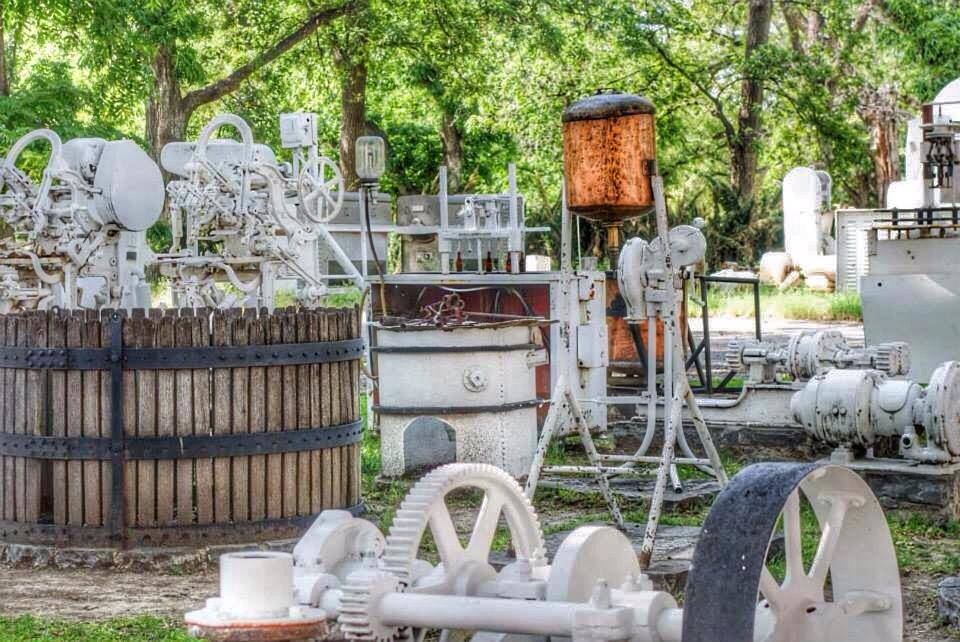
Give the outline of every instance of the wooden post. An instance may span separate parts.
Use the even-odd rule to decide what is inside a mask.
[[[50,434],[55,437],[67,437],[67,400],[66,371],[53,369],[50,373]],[[53,524],[65,525],[67,521],[67,462],[61,460],[52,462]],[[49,324],[48,335],[49,345],[53,347],[66,347],[66,327],[63,313],[58,310],[50,313],[48,318]],[[2,375],[0,375],[0,385],[2,385]],[[4,324],[0,324],[1,330]]]
[[[297,494],[298,490],[297,473],[298,453],[286,453],[282,455],[283,461],[283,517],[291,517],[297,515]],[[283,429],[289,429],[297,426],[297,366],[282,366],[283,394]],[[295,343],[297,339],[296,332],[296,318],[290,309],[285,309],[282,313],[282,338],[284,343]]]
[[[192,370],[193,400],[193,433],[200,435],[211,434],[213,405],[210,398],[211,382],[211,373],[209,369],[201,368]],[[214,459],[204,458],[195,461],[196,477],[196,487],[197,523],[208,524],[215,522],[214,497],[215,480],[214,475]],[[193,346],[200,347],[210,345],[213,311],[206,309],[198,311],[191,324]]]
[[[244,366],[232,369],[232,430],[234,434],[249,433],[249,368]],[[235,521],[250,521],[249,455],[233,457],[233,517]],[[249,344],[249,314],[245,310],[243,316],[232,320],[232,345],[244,346]]]
[[[283,424],[283,385],[282,366],[271,366],[266,369],[267,385],[267,430],[272,433],[281,431]],[[279,454],[269,454],[267,458],[267,518],[278,518],[284,515],[283,508],[283,456]],[[281,318],[278,313],[269,314],[268,325],[268,342],[272,344],[278,344],[283,342],[283,331]]]
[[[175,427],[174,434],[184,436],[193,434],[193,397],[192,374],[189,369],[177,369],[174,374],[174,394],[175,400],[174,421]],[[177,524],[191,524],[194,519],[193,479],[193,459],[181,459],[176,461],[175,484],[175,520]],[[179,311],[179,315],[174,324],[174,345],[179,348],[189,348],[192,344],[192,333],[193,309],[185,308]]]
[[[309,368],[310,412],[310,426],[314,428],[322,426],[322,391],[321,368],[320,364],[311,364]],[[310,453],[310,511],[314,514],[319,513],[323,508],[322,495],[323,481],[322,470],[321,451],[315,450]],[[312,342],[320,342],[320,314],[315,310],[310,310],[307,315],[308,323],[308,340]]]
[[[298,490],[297,515],[311,515],[311,488],[312,484],[310,454],[307,450],[297,454],[297,470]],[[309,365],[300,365],[296,367],[297,373],[297,419],[296,428],[305,429],[310,427],[311,386]],[[309,341],[309,318],[310,312],[306,310],[301,310],[292,315],[296,325],[296,343],[304,343]]]
[[[212,405],[213,409],[212,426],[214,434],[229,434],[231,430],[231,374],[229,369],[215,368],[212,373],[213,387]],[[232,490],[231,475],[231,457],[216,457],[214,461],[214,521],[220,523],[230,521],[232,516],[230,508]],[[212,346],[230,346],[230,325],[227,311],[215,310],[213,314],[212,329]]]

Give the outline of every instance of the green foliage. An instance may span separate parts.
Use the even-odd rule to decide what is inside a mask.
[[[172,232],[169,221],[164,218],[163,217],[147,230],[147,241],[152,251],[159,254],[170,250],[172,243]]]
[[[43,619],[30,616],[22,616],[14,618],[0,617],[0,642],[21,642],[28,640],[35,642],[184,642],[191,640],[181,622],[172,622],[153,617],[120,618],[97,622],[83,623]]]

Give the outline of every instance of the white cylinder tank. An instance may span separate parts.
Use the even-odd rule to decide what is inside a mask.
[[[377,325],[375,348],[379,395],[376,410],[380,417],[382,473],[394,476],[423,467],[456,461],[490,463],[518,476],[528,472],[537,444],[537,420],[536,365],[544,362],[545,352],[538,340],[537,320],[524,320],[490,323],[466,323],[438,328],[429,324]]]

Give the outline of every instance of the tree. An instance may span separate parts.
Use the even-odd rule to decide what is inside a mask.
[[[737,129],[736,134],[731,136],[731,179],[741,203],[752,204],[756,191],[758,141],[761,135],[761,115],[764,92],[764,79],[762,70],[755,63],[758,52],[769,40],[772,12],[772,0],[749,0],[747,11],[743,63],[744,71],[741,87]]]
[[[100,76],[101,84],[111,85],[110,98],[129,102],[129,94],[145,93],[145,137],[155,158],[167,142],[184,139],[189,119],[199,107],[217,101],[237,90],[242,83],[327,24],[355,9],[358,0],[346,0],[334,5],[311,9],[305,17],[297,19],[289,6],[274,6],[276,24],[289,25],[280,31],[251,16],[267,10],[261,2],[232,8],[251,25],[218,26],[209,16],[222,15],[223,7],[217,3],[176,1],[154,5],[128,1],[104,1],[91,2],[88,9],[72,13],[73,24],[89,39],[85,62],[91,65],[96,59],[107,68]],[[201,36],[210,39],[222,31],[254,31],[247,40],[259,45],[253,53],[227,71],[206,70],[204,61],[229,53],[220,43],[209,44],[205,52],[197,41]]]

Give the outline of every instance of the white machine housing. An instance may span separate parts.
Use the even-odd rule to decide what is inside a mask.
[[[338,511],[324,511],[294,552],[295,565],[287,587],[274,586],[284,569],[276,568],[258,588],[250,578],[258,577],[266,560],[250,557],[246,574],[234,565],[243,558],[223,558],[221,595],[184,617],[194,635],[233,633],[233,639],[263,642],[282,638],[277,634],[310,618],[326,618],[348,640],[375,642],[416,638],[439,629],[443,640],[454,632],[475,642],[572,640],[576,642],[731,642],[778,640],[857,642],[865,635],[878,642],[902,641],[902,605],[895,553],[882,510],[864,481],[841,466],[818,467],[784,490],[785,502],[766,509],[768,521],[783,516],[788,574],[781,584],[765,567],[769,533],[745,529],[739,538],[726,537],[728,551],[704,560],[697,579],[703,584],[686,585],[690,598],[681,610],[671,594],[656,590],[640,568],[634,546],[624,533],[604,525],[584,525],[569,533],[550,560],[536,512],[512,477],[490,465],[452,464],[434,470],[414,484],[385,536],[371,523]],[[451,519],[448,494],[467,489],[482,496],[467,543],[462,543]],[[803,556],[800,526],[801,494],[809,502],[824,533],[807,576]],[[738,510],[750,508],[751,494],[774,480],[756,469],[716,503]],[[725,574],[725,563],[761,579],[745,599],[724,600],[724,593],[736,592],[723,578],[712,579],[708,567]],[[509,560],[498,569],[490,562],[499,521],[507,522]],[[738,633],[713,630],[723,608],[745,614]],[[745,539],[757,544],[758,558],[736,554]],[[436,549],[436,565],[420,549],[428,532]],[[706,520],[720,522],[724,517],[714,509]],[[711,594],[708,601],[694,599],[691,592]],[[829,571],[833,597],[823,590]],[[272,612],[257,616],[267,603]]]
[[[932,374],[927,389],[910,380],[890,379],[879,371],[834,369],[815,376],[792,398],[791,408],[798,423],[819,440],[842,447],[855,446],[871,449],[880,437],[898,437],[901,457],[927,463],[943,464],[960,461],[960,363],[947,361]]]
[[[13,145],[0,167],[0,217],[14,232],[0,243],[0,309],[3,313],[58,307],[67,309],[112,307],[131,308],[150,307],[150,291],[143,271],[151,256],[144,232],[158,220],[163,208],[163,182],[158,166],[131,140],[108,141],[98,138],[78,138],[63,143],[56,133],[45,128],[27,133]],[[16,165],[23,151],[34,142],[43,140],[50,145],[50,155],[38,184]]]
[[[270,148],[255,143],[248,123],[233,114],[219,114],[203,128],[196,143],[174,142],[165,146],[160,156],[164,169],[178,177],[168,184],[173,242],[171,252],[160,257],[161,272],[170,279],[175,304],[191,307],[232,307],[238,305],[273,308],[280,282],[292,283],[299,303],[313,306],[328,292],[327,283],[317,250],[320,241],[334,246],[334,252],[349,278],[363,284],[356,269],[338,247],[325,227],[338,213],[344,199],[343,180],[335,163],[317,154],[315,115],[299,113],[281,115],[281,138],[284,147],[294,149],[293,163],[280,163]],[[240,141],[213,139],[220,126],[230,126],[239,133]],[[233,291],[221,286],[228,282]]]

